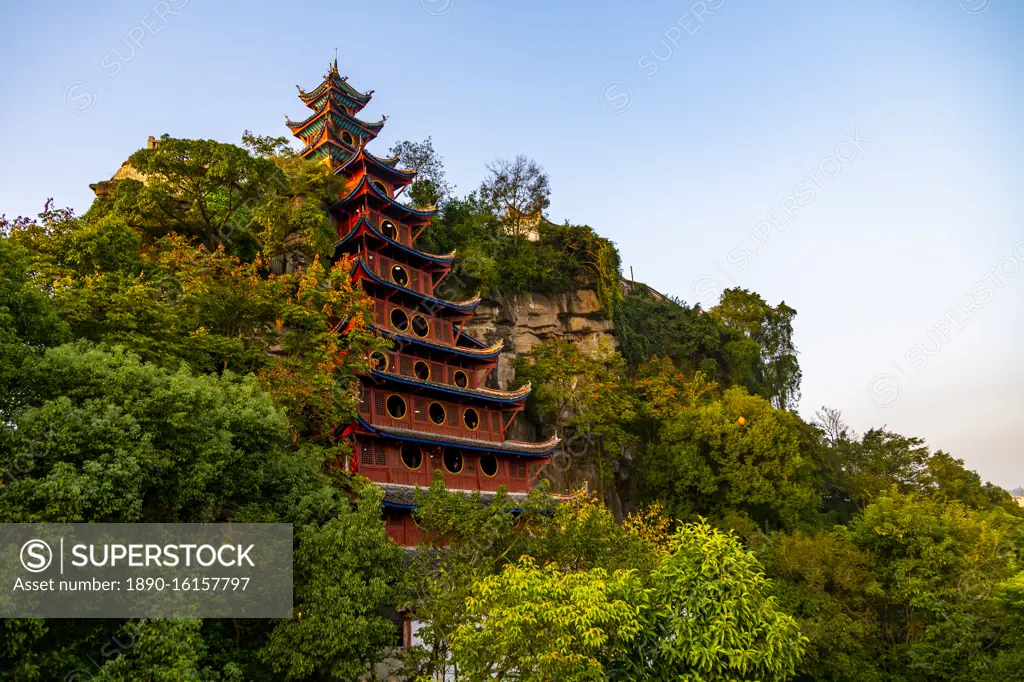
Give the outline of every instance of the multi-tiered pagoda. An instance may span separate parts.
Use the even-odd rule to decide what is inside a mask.
[[[419,250],[415,243],[429,225],[434,210],[417,210],[396,200],[415,177],[415,172],[398,168],[398,158],[379,158],[366,150],[387,119],[371,124],[356,117],[373,95],[355,90],[339,72],[335,60],[321,85],[309,92],[299,89],[302,101],[314,111],[306,120],[286,124],[305,143],[304,158],[327,159],[332,170],[346,178],[345,190],[330,212],[339,236],[334,255],[353,257],[353,276],[375,302],[375,331],[394,342],[394,350],[370,357],[371,372],[363,377],[357,421],[343,432],[354,439],[354,459],[348,466],[383,487],[389,534],[399,545],[410,546],[419,542],[419,532],[410,515],[415,486],[429,486],[435,471],[443,471],[448,489],[494,491],[503,486],[512,494],[524,494],[532,485],[557,445],[557,437],[538,444],[505,439],[512,420],[523,410],[529,387],[513,391],[498,390],[492,377],[502,345],[487,346],[463,331],[480,300],[449,301],[437,296],[438,286],[449,275],[456,254],[436,255]]]

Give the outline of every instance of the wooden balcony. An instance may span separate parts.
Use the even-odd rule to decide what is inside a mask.
[[[470,406],[447,400],[438,400],[419,395],[372,386],[363,386],[360,393],[359,414],[366,422],[374,426],[406,429],[429,435],[463,438],[480,441],[482,447],[489,443],[503,443],[505,425],[501,410],[478,406]]]
[[[384,353],[387,363],[381,362],[373,369],[400,375],[419,380],[448,385],[455,389],[477,390],[488,373],[482,369],[475,367],[446,363],[429,360],[419,356],[396,352]]]
[[[462,469],[457,473],[453,473],[446,467],[443,450],[420,449],[420,464],[414,469],[402,458],[402,446],[383,443],[367,439],[357,443],[359,473],[375,482],[412,486],[429,487],[435,471],[440,470],[444,473],[446,487],[453,490],[496,492],[502,485],[510,493],[522,493],[530,490],[534,479],[542,466],[547,463],[548,458],[529,458],[510,455],[493,456],[469,451],[459,451],[462,458]],[[494,475],[490,476],[485,473],[486,469],[494,466]],[[490,458],[486,466],[481,466],[481,459]]]
[[[452,325],[452,320],[435,314],[428,305],[417,309],[398,305],[378,298],[375,302],[375,321],[378,326],[385,329],[390,329],[408,336],[421,338],[427,341],[449,345],[454,345],[456,338]],[[392,313],[399,309],[401,313]]]
[[[434,294],[433,278],[430,272],[412,266],[403,262],[382,256],[378,253],[371,252],[364,255],[364,263],[371,272],[385,281],[390,282],[424,295],[430,296]]]

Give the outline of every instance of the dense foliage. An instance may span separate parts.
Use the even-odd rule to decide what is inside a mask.
[[[343,263],[329,264],[330,222],[324,211],[337,192],[337,177],[289,151],[280,139],[246,136],[244,146],[167,138],[131,157],[129,173],[83,217],[47,207],[38,220],[0,218],[0,522],[285,522],[294,526],[295,615],[282,620],[0,620],[0,680],[311,680],[402,679],[515,680],[820,680],[853,681],[1010,680],[1024,667],[1024,513],[1004,490],[986,483],[951,455],[881,427],[855,435],[836,410],[823,409],[812,424],[793,413],[801,378],[792,332],[794,309],[733,288],[708,312],[631,284],[623,296],[615,247],[586,227],[547,222],[549,183],[540,165],[524,157],[494,163],[479,190],[456,198],[431,143],[398,143],[392,153],[423,174],[404,197],[417,206],[440,205],[439,219],[419,245],[439,253],[459,249],[458,266],[442,295],[478,287],[496,298],[593,286],[616,324],[619,344],[587,349],[556,339],[516,361],[517,380],[534,385],[527,416],[541,429],[558,430],[564,445],[556,460],[567,480],[594,483],[598,490],[554,497],[546,481],[525,498],[446,491],[441,476],[418,495],[415,517],[426,540],[407,555],[386,537],[379,489],[341,470],[348,446],[329,435],[355,414],[355,375],[368,351],[384,345],[367,330],[371,309]],[[398,656],[397,609],[416,618],[416,639]]]
[[[454,271],[440,287],[446,295],[457,296],[478,290],[492,298],[505,299],[528,292],[565,293],[581,288],[595,288],[606,313],[610,316],[621,295],[619,283],[619,255],[613,244],[595,233],[590,227],[570,224],[558,225],[547,220],[543,212],[549,203],[547,178],[536,163],[521,156],[513,162],[499,160],[490,167],[490,176],[477,190],[462,198],[444,197],[431,228],[418,243],[424,250],[435,253],[458,251],[459,257]]]
[[[801,374],[792,337],[792,321],[797,312],[783,302],[773,308],[757,294],[743,289],[729,289],[723,292],[720,303],[709,311],[703,311],[699,304],[691,306],[684,301],[656,294],[643,285],[632,284],[614,314],[623,357],[635,368],[653,357],[668,358],[682,371],[691,375],[699,371],[718,383],[745,386],[750,393],[762,396],[781,409],[795,409],[799,396]]]

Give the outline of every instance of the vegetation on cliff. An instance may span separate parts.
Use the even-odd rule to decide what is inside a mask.
[[[0,620],[0,680],[63,680],[83,669],[99,680],[372,680],[376,664],[394,653],[396,604],[417,615],[420,636],[401,661],[401,676],[423,680],[443,672],[464,680],[1007,680],[1024,666],[1023,513],[1005,491],[985,483],[951,455],[882,428],[855,435],[832,409],[807,424],[792,411],[799,396],[800,373],[792,331],[793,308],[732,289],[709,311],[632,286],[623,296],[614,246],[585,226],[551,225],[543,216],[548,187],[540,167],[526,158],[494,163],[479,190],[454,197],[430,142],[398,144],[398,156],[424,173],[408,197],[419,205],[440,204],[440,217],[422,245],[437,252],[460,249],[452,288],[482,288],[494,297],[595,286],[616,324],[620,345],[589,352],[563,341],[539,346],[518,363],[518,378],[534,383],[530,415],[566,438],[557,466],[596,465],[606,492],[627,483],[638,504],[617,519],[596,493],[559,501],[544,485],[522,502],[501,494],[491,503],[445,490],[441,478],[419,495],[416,517],[429,541],[409,558],[387,540],[378,490],[336,466],[348,452],[329,432],[355,415],[354,380],[367,351],[384,343],[367,331],[370,309],[344,264],[324,259],[332,234],[324,210],[337,188],[326,169],[298,158],[276,139],[246,136],[246,147],[168,138],[130,160],[147,181],[124,179],[83,217],[47,208],[38,220],[0,220],[0,522],[283,522],[295,525],[295,617],[285,620]],[[334,332],[342,319],[352,326],[344,337]]]

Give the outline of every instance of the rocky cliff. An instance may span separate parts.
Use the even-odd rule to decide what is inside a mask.
[[[581,290],[572,293],[549,295],[533,293],[517,297],[507,303],[486,300],[476,309],[474,318],[466,326],[467,333],[490,344],[502,339],[506,349],[499,358],[497,373],[498,386],[506,390],[514,383],[515,375],[511,361],[529,352],[533,346],[555,338],[576,342],[586,349],[596,349],[602,336],[617,346],[613,323],[604,316],[596,293],[592,290]]]
[[[490,344],[502,340],[506,349],[499,357],[496,374],[497,386],[506,389],[515,384],[515,371],[511,362],[516,358],[528,354],[534,346],[553,339],[573,341],[585,349],[596,349],[603,339],[617,347],[613,322],[604,316],[597,294],[592,290],[580,290],[572,293],[552,295],[533,293],[517,297],[505,303],[486,300],[477,308],[473,320],[465,326],[467,333]],[[552,482],[555,492],[567,492],[587,486],[592,490],[601,490],[596,470],[588,464],[586,439],[570,438],[563,441],[563,450],[556,454],[545,474]],[[514,422],[509,434],[511,439],[533,441],[550,435],[551,428],[532,422],[523,415]],[[617,493],[607,497],[613,509],[621,507]]]

